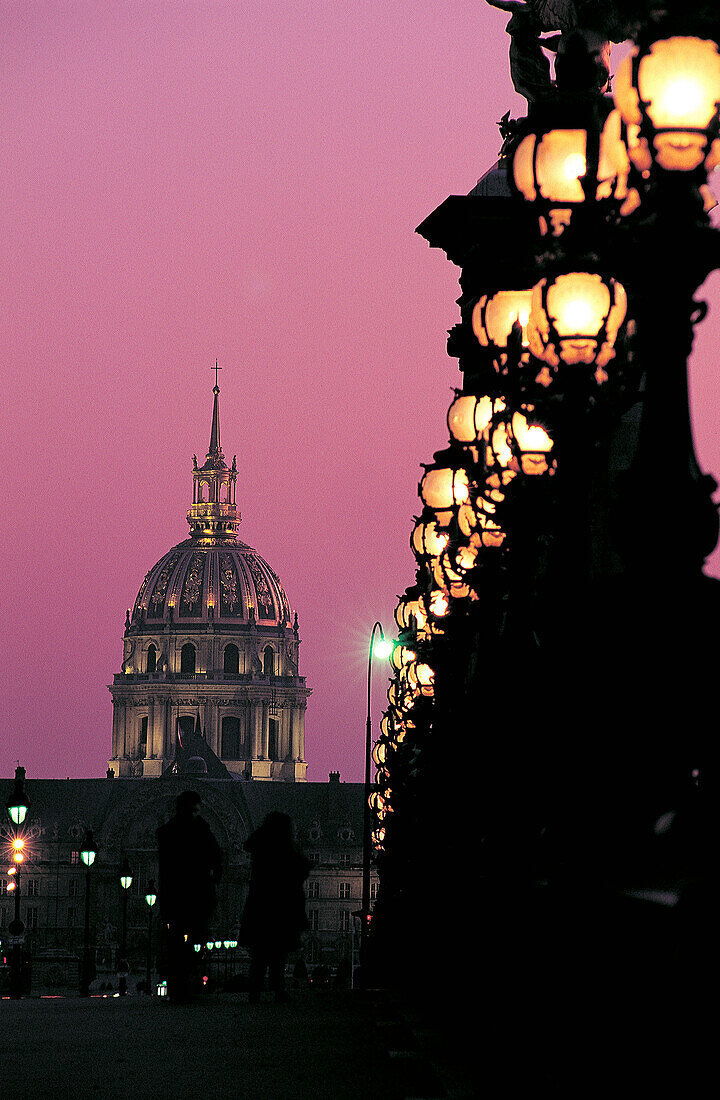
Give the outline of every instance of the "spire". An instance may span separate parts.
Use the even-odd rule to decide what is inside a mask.
[[[215,385],[213,389],[214,398],[209,451],[207,457],[210,458],[223,458],[220,441],[219,401],[218,401],[220,390],[218,384],[218,379],[217,375],[220,368],[216,359],[215,369]]]
[[[198,466],[197,457],[193,455],[193,504],[187,516],[193,538],[202,539],[235,538],[240,517],[235,504],[235,489],[237,474],[235,459],[230,469],[226,464],[220,442],[219,395],[220,391],[217,381],[217,372],[221,369],[216,360],[215,369],[215,385],[213,389],[213,410],[209,449],[203,467]]]

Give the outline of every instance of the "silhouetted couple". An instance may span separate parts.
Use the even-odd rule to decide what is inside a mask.
[[[309,874],[310,863],[295,847],[291,819],[285,813],[271,812],[243,846],[251,856],[251,874],[249,891],[241,923],[240,942],[250,950],[250,1003],[258,1003],[267,971],[270,987],[277,1001],[287,1000],[284,981],[288,953],[300,947],[300,934],[308,928],[303,884]]]
[[[157,831],[159,862],[159,902],[167,953],[168,994],[171,1000],[179,1002],[190,1000],[201,991],[199,964],[201,955],[195,952],[194,945],[206,943],[211,918],[216,905],[216,886],[221,876],[221,851],[206,821],[199,815],[201,800],[196,791],[185,791],[176,798],[175,816]]]

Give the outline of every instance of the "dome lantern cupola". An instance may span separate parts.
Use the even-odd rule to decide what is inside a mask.
[[[237,510],[235,497],[237,473],[235,456],[229,469],[226,463],[220,444],[219,387],[216,383],[213,389],[214,398],[209,449],[202,467],[198,466],[197,458],[193,455],[193,504],[187,515],[191,537],[198,540],[235,538],[241,517]]]

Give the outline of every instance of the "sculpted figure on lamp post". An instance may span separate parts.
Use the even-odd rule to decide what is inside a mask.
[[[609,84],[609,58],[611,43],[624,40],[635,8],[643,8],[643,3],[614,3],[609,0],[486,0],[490,5],[512,15],[506,28],[511,38],[510,53],[511,75],[515,89],[531,103],[547,95],[553,86],[550,61],[545,51],[557,54],[556,79],[560,76],[563,66],[562,57],[573,35],[580,32],[595,66],[594,81],[600,90],[606,90]],[[573,82],[573,73],[568,73],[568,83]]]

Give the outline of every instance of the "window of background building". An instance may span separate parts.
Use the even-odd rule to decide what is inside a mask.
[[[181,676],[194,676],[196,669],[196,649],[194,645],[188,642],[182,646],[181,653],[181,661],[180,672]]]
[[[0,928],[6,927],[7,917],[7,912],[5,908],[0,908]]]
[[[7,891],[8,881],[5,877],[0,880],[0,896],[4,896],[7,895]]]
[[[73,907],[69,907],[67,910],[67,925],[71,928],[75,926],[76,920],[76,909]]]
[[[39,894],[39,880],[32,878],[27,879],[26,894],[29,897],[37,897]]]
[[[138,750],[138,756],[141,758],[145,758],[147,754],[148,722],[148,716],[143,716],[141,719],[140,728]]]
[[[278,754],[278,719],[270,717],[268,720],[268,755],[270,759],[276,759]]]
[[[240,717],[230,715],[222,718],[221,737],[221,755],[224,759],[233,760],[238,760],[242,758],[242,747],[241,726]]]
[[[190,736],[194,732],[195,726],[195,717],[186,715],[179,718],[178,723],[180,727],[181,737]]]
[[[37,930],[39,921],[39,909],[35,906],[29,906],[26,910],[26,925],[29,930]]]
[[[154,644],[152,643],[148,646],[146,662],[146,672],[153,675],[156,671],[157,665],[157,650]]]
[[[79,897],[79,879],[75,878],[70,878],[68,885],[68,892],[70,897]]]
[[[309,917],[310,929],[313,931],[319,931],[319,910],[310,910],[308,916]]]
[[[79,850],[74,850],[70,852],[70,864],[79,864]]]
[[[308,898],[316,899],[320,897],[319,890],[319,882],[313,881],[308,883]]]
[[[370,896],[371,900],[375,900],[377,897],[378,889],[378,885],[375,881],[370,884]]]
[[[352,915],[350,910],[342,910],[340,916],[340,927],[341,931],[346,932],[350,931],[352,927]]]
[[[347,882],[341,882],[339,885],[339,897],[342,899],[349,899],[351,896],[351,884]]]
[[[308,859],[311,864],[319,864],[320,860],[320,853],[316,851],[312,851],[308,853]]]
[[[234,644],[227,644],[224,650],[223,669],[225,675],[239,675],[239,648]]]

